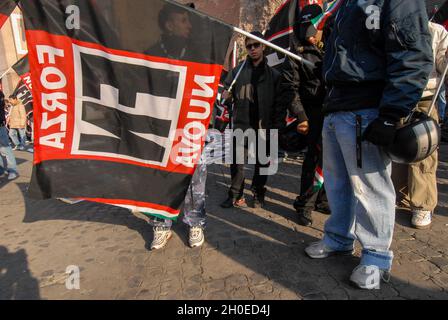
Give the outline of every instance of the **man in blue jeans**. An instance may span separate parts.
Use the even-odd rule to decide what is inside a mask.
[[[432,57],[431,38],[428,28],[428,20],[424,0],[403,1],[399,0],[382,1],[374,0],[357,1],[344,0],[336,15],[333,30],[326,44],[327,49],[323,64],[323,71],[328,90],[324,110],[326,114],[323,131],[323,167],[327,194],[332,213],[325,226],[325,234],[322,240],[307,247],[305,251],[312,258],[320,259],[336,254],[352,254],[355,240],[361,242],[362,254],[360,265],[354,269],[350,279],[357,287],[365,289],[380,288],[381,278],[387,282],[394,255],[390,249],[393,235],[395,214],[395,192],[391,177],[391,161],[382,148],[393,142],[398,122],[409,114],[420,99],[432,68]]]
[[[5,97],[2,91],[0,91],[0,177],[7,175],[8,180],[15,180],[18,176],[16,160],[11,147],[9,144],[8,132],[5,126],[6,125],[5,112]],[[4,164],[4,160],[6,160],[6,169]]]

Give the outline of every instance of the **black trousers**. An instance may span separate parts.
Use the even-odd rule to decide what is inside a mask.
[[[316,174],[317,167],[322,168],[323,163],[322,140],[323,117],[319,115],[311,116],[309,120],[310,128],[307,138],[307,146],[308,150],[306,154],[302,167],[300,195],[296,198],[296,205],[301,210],[310,212],[314,210],[319,206],[329,208],[324,186],[319,191],[315,192],[313,191],[314,183],[314,178]]]
[[[229,192],[229,197],[235,200],[241,199],[243,197],[245,182],[244,168],[245,164],[236,164],[236,154],[238,148],[234,147],[233,162],[230,167],[231,167],[231,186]],[[251,190],[257,195],[264,196],[265,192],[265,186],[269,176],[260,174],[260,169],[269,167],[269,163],[265,164],[261,164],[257,152],[256,155],[256,161],[254,173],[253,177],[252,182]],[[244,147],[244,159],[247,159],[248,149],[247,143]],[[269,153],[269,140],[267,143],[267,153]],[[258,142],[256,146],[256,151],[258,151]],[[237,144],[234,139],[234,146]]]

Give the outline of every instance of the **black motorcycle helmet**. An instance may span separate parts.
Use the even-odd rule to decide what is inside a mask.
[[[423,160],[430,156],[439,147],[441,136],[441,131],[438,123],[426,114],[418,112],[415,112],[407,123],[398,129],[393,144],[386,148],[386,152],[394,162],[404,164],[409,164],[418,162]]]

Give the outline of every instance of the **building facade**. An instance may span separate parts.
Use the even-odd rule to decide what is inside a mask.
[[[19,80],[18,75],[10,67],[22,57],[27,54],[23,17],[19,8],[16,9],[0,30],[0,76],[4,75],[0,81],[0,85],[6,96],[10,95],[14,90]]]

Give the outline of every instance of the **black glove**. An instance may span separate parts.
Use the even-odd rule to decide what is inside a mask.
[[[385,117],[380,116],[370,123],[366,129],[363,135],[363,139],[372,143],[378,146],[383,146],[385,147],[391,145],[394,141],[397,128],[397,124],[395,121]]]

